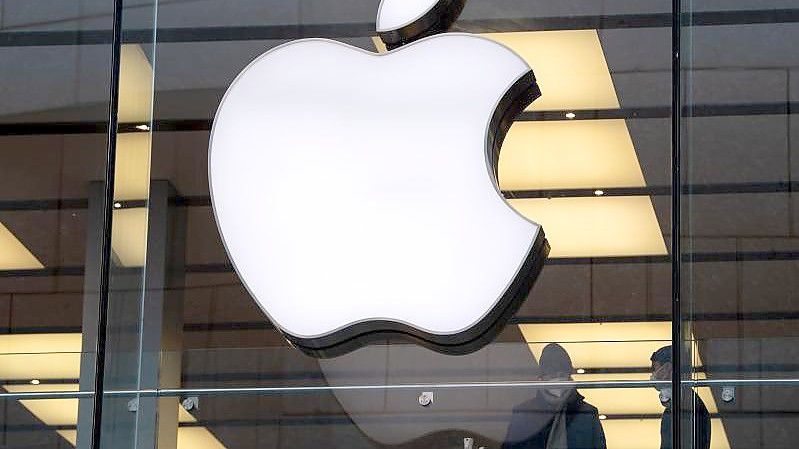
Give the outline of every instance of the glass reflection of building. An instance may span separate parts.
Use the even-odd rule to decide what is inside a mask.
[[[499,164],[499,184],[512,207],[544,225],[553,250],[534,291],[496,341],[471,355],[443,356],[402,340],[384,340],[337,358],[313,360],[287,345],[246,293],[225,255],[210,209],[206,165],[208,135],[216,105],[233,77],[257,55],[290,39],[328,36],[371,51],[385,51],[373,35],[376,0],[329,5],[323,2],[121,1],[121,47],[114,53],[114,4],[106,0],[36,3],[0,0],[0,393],[0,445],[10,448],[133,447],[227,448],[384,447],[463,447],[464,437],[490,449],[503,443],[513,408],[538,393],[538,360],[546,343],[559,342],[573,359],[575,387],[599,411],[608,448],[659,448],[661,404],[648,379],[651,352],[671,342],[674,319],[682,323],[683,387],[696,391],[711,413],[712,448],[791,448],[797,436],[796,314],[799,308],[796,244],[796,123],[792,114],[797,98],[797,6],[789,2],[682,2],[680,85],[673,84],[673,2],[571,2],[469,0],[454,29],[483,34],[513,48],[533,66],[544,96],[518,117],[506,139]],[[672,263],[673,147],[681,148],[681,252],[678,266]],[[119,64],[118,127],[109,132],[113,68]],[[116,136],[113,201],[106,201],[109,135]],[[682,275],[681,316],[672,315],[674,269]],[[96,371],[98,323],[104,322],[105,348]],[[419,406],[420,393],[434,392],[432,405]],[[296,198],[311,208],[325,196]],[[110,236],[110,251],[104,259],[103,235]],[[678,111],[679,134],[672,134],[673,116]],[[681,412],[690,419],[694,405],[685,403]],[[686,432],[680,447],[696,447]],[[103,223],[107,211],[114,217],[110,228]]]

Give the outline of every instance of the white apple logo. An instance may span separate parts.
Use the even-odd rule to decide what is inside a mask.
[[[301,39],[273,48],[251,62],[230,85],[216,113],[209,146],[209,179],[213,209],[225,247],[241,280],[262,309],[288,340],[307,352],[330,355],[354,349],[368,339],[391,333],[407,335],[439,351],[470,352],[484,344],[483,338],[504,323],[526,297],[550,249],[540,226],[522,217],[507,204],[498,189],[496,179],[496,154],[512,118],[539,94],[530,66],[510,49],[486,38],[464,33],[445,33],[409,42],[418,26],[452,0],[383,0],[377,26],[388,21],[392,5],[411,5],[423,12],[395,26],[404,46],[381,55],[327,39]],[[400,16],[409,9],[398,7]]]

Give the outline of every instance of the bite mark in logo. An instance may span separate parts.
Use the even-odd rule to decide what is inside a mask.
[[[550,250],[542,229],[513,210],[500,194],[496,178],[499,147],[515,116],[540,94],[531,68],[512,50],[487,38],[465,33],[434,34],[447,29],[463,6],[462,0],[382,0],[378,16],[378,33],[392,51],[380,55],[328,39],[299,39],[271,49],[251,62],[230,85],[216,112],[209,147],[209,179],[213,210],[225,247],[239,277],[263,311],[291,343],[310,354],[328,356],[350,351],[370,341],[396,335],[407,336],[437,351],[454,353],[474,351],[489,341],[526,298]]]

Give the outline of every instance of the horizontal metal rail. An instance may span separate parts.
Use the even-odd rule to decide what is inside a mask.
[[[342,391],[348,391],[420,390],[464,389],[505,389],[528,388],[534,389],[553,388],[573,388],[592,389],[669,387],[671,381],[631,380],[615,380],[613,381],[556,381],[488,382],[399,384],[388,385],[294,386],[201,388],[181,388],[130,390],[106,390],[104,395],[115,397],[163,397],[193,395],[203,396],[226,395],[269,395],[292,394],[309,394]],[[728,386],[751,387],[799,387],[799,378],[786,378],[782,379],[688,379],[680,382],[684,387],[715,387]],[[15,393],[5,392],[0,393],[0,399],[22,400],[41,399],[85,398],[94,397],[94,392],[88,391],[44,391],[40,392],[19,392]]]

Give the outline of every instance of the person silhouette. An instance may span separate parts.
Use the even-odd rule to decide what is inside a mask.
[[[540,389],[536,396],[514,408],[505,440],[502,449],[606,449],[606,443],[597,408],[586,402],[581,394],[573,387],[559,386]],[[573,364],[569,356],[562,346],[552,343],[544,347],[540,360],[540,381],[572,381]]]
[[[693,419],[684,419],[683,428],[692,427],[693,433],[693,448],[698,449],[710,449],[711,429],[710,415],[704,403],[699,396],[694,393],[692,389],[683,389],[683,404],[693,404]],[[661,449],[671,449],[672,445],[671,433],[672,393],[672,387],[658,387],[660,403],[665,407],[662,415],[660,428],[661,438]],[[672,366],[672,346],[664,346],[653,353],[651,357],[651,379],[662,381],[671,380]]]

